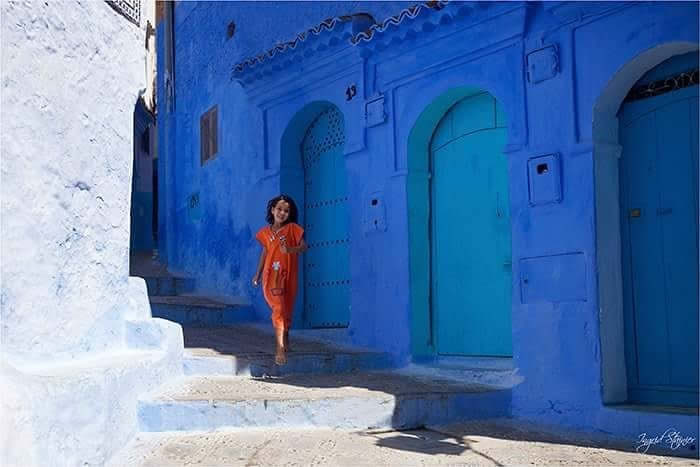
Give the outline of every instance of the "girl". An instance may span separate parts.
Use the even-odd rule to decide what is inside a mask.
[[[269,201],[267,206],[266,219],[269,225],[264,227],[257,232],[256,237],[263,247],[256,272],[252,281],[254,286],[258,286],[262,277],[263,292],[265,299],[272,311],[271,317],[275,329],[276,343],[275,364],[282,365],[286,363],[286,355],[289,345],[288,334],[292,320],[292,316],[297,287],[298,265],[298,254],[308,249],[303,238],[304,229],[296,224],[298,213],[296,205],[290,196],[280,195]]]

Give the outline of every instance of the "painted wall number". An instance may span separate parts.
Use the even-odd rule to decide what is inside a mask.
[[[345,92],[346,96],[346,101],[350,101],[354,98],[357,93],[356,87],[353,83],[352,85],[348,86]]]

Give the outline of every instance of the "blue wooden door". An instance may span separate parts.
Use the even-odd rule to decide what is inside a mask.
[[[695,86],[653,97],[625,103],[620,112],[620,139],[623,149],[620,161],[620,188],[625,346],[630,402],[697,407],[698,400],[698,90]]]
[[[309,248],[304,257],[304,306],[306,325],[313,328],[346,327],[349,321],[349,298],[350,282],[349,257],[348,201],[343,153],[345,139],[342,115],[335,107],[324,110],[310,126],[302,143],[305,195],[304,211],[306,238]]]
[[[490,94],[484,93],[460,101],[443,118],[436,129],[431,142],[431,249],[432,305],[437,353],[445,355],[511,356],[512,352],[511,325],[511,227],[510,221],[507,161],[502,151],[506,141],[505,119],[495,99]]]

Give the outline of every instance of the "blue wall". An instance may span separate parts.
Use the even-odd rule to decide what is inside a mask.
[[[427,299],[421,291],[420,252],[411,247],[422,228],[409,220],[425,214],[426,205],[408,193],[426,183],[427,175],[419,160],[429,141],[430,131],[408,144],[415,128],[430,128],[455,100],[449,97],[456,89],[475,88],[488,91],[498,100],[508,117],[508,143],[504,149],[509,161],[513,263],[513,360],[524,380],[513,392],[512,411],[516,415],[636,436],[641,426],[651,432],[669,421],[660,416],[612,411],[603,406],[605,388],[623,384],[615,379],[617,332],[598,312],[609,299],[599,297],[599,271],[608,267],[599,260],[600,226],[606,214],[596,210],[596,179],[598,142],[616,131],[614,114],[628,88],[647,71],[671,56],[698,48],[697,3],[519,2],[450,4],[441,11],[427,11],[375,33],[373,39],[351,47],[343,25],[307,40],[305,45],[233,74],[234,64],[258,54],[329,17],[361,11],[371,13],[378,21],[399,12],[406,4],[373,2],[227,3],[182,2],[175,8],[175,113],[159,112],[160,155],[168,186],[167,258],[170,269],[196,276],[205,292],[253,300],[261,319],[268,315],[260,294],[249,286],[260,250],[252,235],[263,225],[266,200],[279,193],[284,168],[282,141],[301,116],[319,102],[333,103],[342,111],[346,125],[345,151],[351,221],[352,316],[348,333],[355,343],[391,351],[400,363],[415,355],[432,355],[426,334]],[[219,106],[219,154],[201,168],[199,164],[199,116],[215,104]],[[528,160],[550,154],[559,168],[560,195],[529,186]],[[229,21],[236,21],[235,37],[227,41],[226,28]],[[545,272],[560,266],[569,272],[557,278]],[[436,102],[444,107],[427,118],[424,111]],[[354,84],[357,95],[346,101],[346,90]],[[381,209],[372,209],[370,199],[382,199]],[[159,27],[159,58],[163,50],[162,23]],[[698,433],[695,419],[683,427]],[[159,72],[159,96],[165,91]],[[538,189],[540,203],[529,194]],[[522,277],[531,279],[523,292]]]
[[[402,3],[346,2],[308,2],[300,5],[288,2],[178,2],[174,12],[175,62],[174,113],[159,111],[159,123],[160,185],[167,191],[159,198],[170,205],[165,209],[170,225],[160,225],[159,234],[165,229],[160,250],[167,250],[166,260],[171,270],[195,274],[202,289],[224,296],[251,296],[248,278],[253,276],[250,267],[257,258],[253,234],[264,223],[265,202],[279,192],[279,179],[273,181],[264,170],[263,118],[260,109],[250,102],[242,87],[230,81],[231,71],[236,61],[271,47],[277,41],[286,40],[326,18],[362,10],[380,18],[388,16],[406,5]],[[199,117],[214,104],[219,106],[219,153],[202,168],[199,153]],[[160,22],[157,35],[159,67],[164,65],[165,24]],[[159,107],[165,100],[164,73],[158,72]],[[227,26],[233,20],[237,26],[234,38],[227,39]],[[199,198],[198,208],[190,209],[193,194]]]

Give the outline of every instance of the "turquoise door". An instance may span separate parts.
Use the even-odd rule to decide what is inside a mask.
[[[510,221],[507,161],[502,151],[506,141],[505,120],[495,99],[490,94],[484,93],[460,101],[443,118],[436,129],[431,142],[431,245],[432,309],[436,347],[439,354],[448,355],[510,356],[512,352],[511,325],[511,227]]]
[[[685,406],[698,406],[698,101],[698,85],[691,87],[624,104],[619,114],[621,143],[623,148],[620,164],[620,188],[625,344],[629,398],[631,402]]]
[[[306,239],[310,249],[304,254],[304,306],[306,325],[313,328],[346,327],[349,321],[349,292],[350,288],[349,255],[348,203],[343,153],[345,139],[342,115],[333,107],[323,112],[310,126],[302,143],[305,195],[304,212]]]

